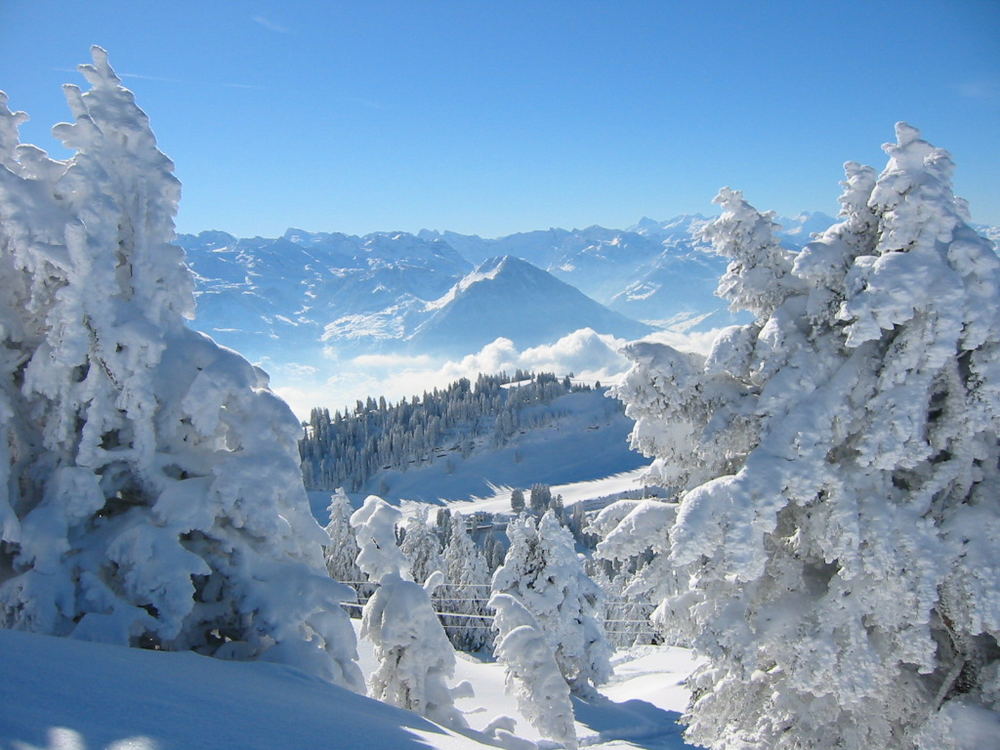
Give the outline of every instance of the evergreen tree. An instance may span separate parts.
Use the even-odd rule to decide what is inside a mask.
[[[565,510],[562,496],[558,494],[551,497],[548,508],[555,514],[556,518],[562,522]]]
[[[512,492],[510,501],[511,509],[515,514],[519,514],[525,510],[525,498],[522,490],[515,488]]]
[[[553,651],[561,672],[573,692],[582,695],[591,695],[594,685],[604,683],[610,675],[610,650],[601,623],[595,618],[601,591],[586,575],[574,548],[572,537],[549,510],[537,523],[531,516],[522,516],[511,521],[507,527],[511,545],[503,564],[493,575],[491,592],[510,594],[528,609],[537,621]]]
[[[443,611],[458,613],[461,617],[443,618],[450,639],[457,648],[467,651],[478,651],[486,645],[489,633],[485,602],[488,597],[490,578],[485,559],[468,533],[464,519],[459,513],[452,513],[451,534],[445,552],[446,572],[448,584],[447,593],[439,601]]]
[[[15,146],[18,116],[0,105],[0,272],[3,276],[0,412],[3,417],[3,479],[0,483],[0,626],[52,634],[172,650],[190,649],[224,658],[261,658],[293,664],[355,689],[363,689],[352,631],[339,603],[352,595],[324,575],[322,549],[326,536],[310,516],[295,444],[301,427],[286,405],[268,390],[266,374],[184,325],[193,312],[193,283],[180,249],[172,244],[179,189],[170,161],[157,148],[146,117],[109,66],[104,50],[94,47],[92,65],[80,66],[92,89],[65,88],[75,123],[58,125],[53,131],[74,154],[67,162],[54,161],[32,146]]]
[[[450,689],[445,682],[455,671],[455,655],[432,607],[430,593],[444,578],[439,570],[428,580],[426,588],[405,578],[405,559],[395,543],[395,529],[401,517],[401,512],[376,496],[368,496],[363,506],[350,517],[361,551],[357,560],[360,570],[380,584],[363,609],[361,635],[372,642],[379,667],[370,676],[370,695],[375,698],[421,714],[433,720],[454,728],[467,727],[463,715],[454,707],[454,699],[460,695],[468,695],[468,683]]]
[[[548,485],[540,484],[536,484],[531,487],[529,497],[529,506],[533,514],[541,516],[548,508],[552,500],[551,490]]]
[[[338,581],[359,582],[362,574],[356,563],[356,559],[360,551],[355,539],[355,535],[350,523],[350,517],[353,511],[350,501],[343,489],[339,488],[331,498],[328,510],[330,519],[325,529],[329,538],[325,551],[326,565],[330,577]]]
[[[409,563],[409,568],[412,579],[418,583],[423,584],[434,571],[444,571],[446,566],[441,556],[438,536],[429,527],[427,523],[427,508],[421,508],[418,512],[407,519],[403,527],[404,534],[400,547],[401,551]]]
[[[447,545],[452,533],[452,519],[453,513],[446,508],[439,508],[436,513],[436,532],[438,535],[440,545],[443,549]]]
[[[516,698],[519,710],[540,733],[563,744],[569,750],[574,750],[577,746],[570,690],[556,662],[553,649],[532,613],[513,595],[497,592],[492,595],[489,603],[496,613],[493,627],[497,632],[495,650],[498,659],[506,668],[506,691]]]
[[[1000,263],[988,242],[967,225],[963,204],[950,193],[951,159],[901,122],[888,164],[876,181],[872,169],[848,163],[840,221],[791,260],[769,238],[769,216],[756,213],[734,190],[720,193],[723,213],[706,233],[732,261],[719,292],[757,316],[753,323],[725,331],[706,360],[682,355],[658,344],[632,344],[627,352],[635,364],[617,393],[636,422],[632,443],[658,458],[657,475],[680,491],[680,507],[669,527],[669,562],[685,586],[659,608],[674,638],[689,639],[707,661],[692,677],[693,697],[686,719],[691,740],[720,748],[955,748],[964,724],[1000,707],[1000,603],[995,539],[1000,538]]]

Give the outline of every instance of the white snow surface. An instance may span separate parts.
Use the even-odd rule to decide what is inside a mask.
[[[565,508],[580,502],[610,501],[640,491],[643,487],[643,477],[648,473],[649,464],[631,470],[617,473],[607,477],[591,480],[551,485],[552,495],[562,495]],[[484,511],[492,513],[510,512],[510,497],[512,488],[507,486],[497,486],[491,494],[460,499],[448,499],[443,502],[450,508],[465,513]]]
[[[287,666],[261,662],[229,662],[188,653],[155,652],[0,629],[0,659],[5,679],[0,682],[0,746],[5,750],[217,750],[299,750],[312,747],[377,750],[450,750],[490,746],[480,733],[499,715],[516,719],[515,735],[536,742],[541,738],[517,710],[515,699],[504,692],[504,667],[459,652],[454,680],[472,682],[476,695],[456,701],[472,728],[472,737],[459,735],[412,713],[347,691]],[[688,698],[680,682],[695,667],[689,651],[677,648],[642,646],[615,654],[615,676],[601,690],[607,702],[584,703],[575,699],[576,730],[581,746],[596,748],[648,748],[652,750],[676,750],[689,747],[679,738],[681,727],[675,723]],[[360,665],[367,676],[377,665],[370,642],[359,639]]]

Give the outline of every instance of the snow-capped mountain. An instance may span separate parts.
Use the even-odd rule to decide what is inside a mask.
[[[292,350],[298,362],[318,361],[324,348],[347,354],[403,349],[462,356],[503,335],[524,346],[546,343],[581,327],[629,338],[644,335],[651,328],[605,308],[576,289],[523,260],[498,258],[476,269],[444,240],[403,233],[379,233],[362,237],[288,229],[282,237],[241,239],[216,231],[178,237],[197,276],[199,305],[196,325],[220,341],[244,352],[253,359],[285,359]]]
[[[522,345],[540,344],[584,326],[621,336],[640,335],[647,330],[635,321],[686,320],[704,328],[728,324],[735,319],[713,292],[727,262],[697,238],[698,231],[709,219],[700,215],[685,215],[662,221],[644,218],[626,231],[595,226],[582,229],[549,229],[490,239],[450,232],[384,232],[361,236],[289,229],[280,238],[238,238],[217,230],[179,237],[199,282],[196,326],[256,360],[284,361],[293,350],[296,362],[318,364],[326,351],[350,356],[358,352],[435,349],[452,354],[464,354],[502,335]],[[780,219],[782,239],[792,248],[805,244],[812,232],[823,230],[833,219],[820,213],[804,213],[790,219]],[[521,262],[492,260],[510,256]]]
[[[602,304],[611,305],[616,295],[643,276],[642,269],[665,252],[661,238],[643,235],[635,232],[593,226],[585,229],[553,229],[516,234],[494,239],[488,239],[472,236],[422,231],[419,237],[442,240],[454,247],[472,262],[481,262],[487,258],[508,255],[524,259],[579,289]],[[651,316],[617,308],[619,312],[636,317],[665,318],[674,313],[674,308],[659,310]]]
[[[495,239],[445,232],[421,231],[418,236],[427,240],[445,241],[474,264],[490,256],[511,255],[525,259],[575,287],[599,302],[628,317],[644,320],[662,320],[714,313],[704,324],[714,326],[733,322],[724,304],[714,296],[715,287],[726,266],[726,260],[712,252],[709,246],[697,238],[697,231],[711,219],[695,213],[658,221],[645,217],[629,229],[619,230],[595,226],[575,230],[555,229],[515,234]],[[835,222],[833,218],[818,212],[807,213],[791,218],[779,218],[779,236],[788,247],[799,248],[809,241],[812,233],[822,231]]]
[[[423,240],[409,233],[378,233],[360,237],[334,233],[312,233],[290,228],[281,238],[238,239],[223,232],[203,232],[198,235],[180,235],[178,240],[197,276],[198,294],[197,326],[214,337],[256,359],[286,352],[291,348],[318,353],[325,342],[354,343],[400,339],[416,325],[407,323],[411,313],[419,314],[426,301],[440,297],[473,266],[444,242]]]
[[[490,258],[457,283],[443,296],[427,305],[429,316],[408,338],[409,343],[418,350],[458,355],[477,350],[501,335],[511,339],[520,348],[551,342],[582,327],[628,339],[638,338],[652,332],[652,328],[606,308],[570,285],[524,260],[508,256]]]

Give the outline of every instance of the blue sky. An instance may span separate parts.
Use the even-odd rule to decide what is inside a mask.
[[[222,229],[241,236],[279,234],[287,227],[356,233],[425,227],[493,235],[552,226],[627,226],[643,215],[662,218],[683,212],[712,212],[711,199],[723,184],[741,188],[755,205],[787,214],[805,209],[835,212],[842,162],[852,159],[883,167],[880,145],[892,137],[893,122],[907,119],[935,144],[950,150],[957,164],[956,190],[971,202],[974,220],[1000,224],[1000,15],[997,0],[788,2],[551,1],[249,2],[78,0],[0,0],[0,88],[8,92],[11,106],[32,115],[21,137],[64,156],[48,134],[52,124],[68,117],[59,84],[82,81],[73,70],[95,42],[109,49],[112,63],[149,115],[162,149],[175,160],[184,188],[178,230]]]

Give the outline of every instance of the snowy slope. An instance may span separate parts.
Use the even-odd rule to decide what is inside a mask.
[[[577,737],[581,746],[600,748],[647,748],[651,750],[679,750],[690,747],[681,737],[682,728],[677,722],[688,701],[689,692],[682,682],[698,663],[688,649],[664,646],[638,646],[616,652],[612,659],[614,671],[609,683],[599,688],[601,698],[590,703],[573,698]],[[535,742],[545,743],[537,732],[520,714],[515,700],[506,694],[504,685],[505,673],[501,664],[485,661],[459,651],[454,683],[466,680],[474,687],[475,695],[455,702],[472,728],[481,731],[496,717],[505,715],[516,719],[515,735]],[[370,643],[359,637],[359,654],[362,671],[368,675],[376,666]]]
[[[478,350],[501,335],[512,340],[519,349],[551,342],[581,328],[590,328],[597,332],[627,339],[635,339],[650,333],[651,328],[604,307],[576,289],[526,261],[509,256],[487,259],[473,272],[461,280],[443,296],[428,305],[430,316],[407,339],[417,351],[429,351],[446,355],[459,355]]]
[[[393,502],[403,499],[434,502],[492,496],[498,487],[528,487],[536,483],[556,485],[592,481],[642,468],[649,461],[629,448],[627,439],[633,423],[621,411],[617,403],[604,395],[604,391],[583,391],[565,395],[546,405],[532,406],[524,415],[527,423],[533,411],[544,413],[548,421],[541,427],[521,429],[510,442],[497,449],[486,435],[464,452],[458,448],[462,436],[450,435],[443,454],[407,470],[385,469],[373,475],[353,497],[359,502],[368,494],[376,494]],[[309,492],[313,513],[325,525],[330,491]],[[508,490],[501,502],[509,506]]]
[[[473,730],[473,736],[460,736],[409,712],[349,692],[310,677],[291,668],[259,662],[228,662],[186,653],[153,652],[0,629],[0,660],[5,678],[0,682],[0,746],[5,750],[215,750],[301,750],[311,748],[389,750],[453,750],[486,747],[475,734],[500,714],[517,719],[516,736],[537,741],[539,736],[519,714],[514,701],[503,692],[503,667],[460,654],[454,681],[469,680],[477,694],[458,702]],[[685,649],[642,646],[615,654],[615,677],[601,690],[606,699],[592,703],[574,702],[581,745],[597,748],[642,748],[672,750],[689,747],[680,738],[676,721],[688,698],[681,682],[695,664]],[[375,668],[370,643],[359,641],[360,663],[366,675]]]
[[[0,657],[4,678],[0,683],[0,747],[11,750],[97,750],[104,747],[119,750],[301,750],[305,748],[373,748],[393,750],[459,749],[480,746],[471,739],[457,736],[416,715],[360,696],[288,667],[260,662],[227,662],[190,653],[155,652],[0,629]]]

